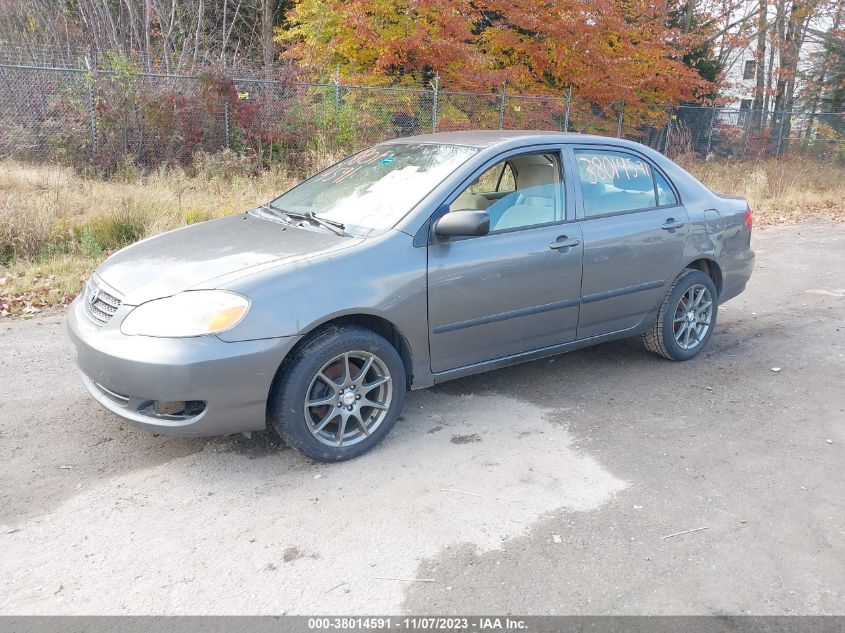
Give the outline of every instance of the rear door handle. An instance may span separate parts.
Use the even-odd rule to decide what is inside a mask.
[[[670,231],[678,229],[684,227],[686,223],[679,221],[674,220],[676,219],[669,217],[661,227],[664,230]]]
[[[564,249],[578,246],[581,244],[581,240],[576,238],[569,238],[565,235],[558,237],[555,242],[550,244],[550,248],[556,250]]]

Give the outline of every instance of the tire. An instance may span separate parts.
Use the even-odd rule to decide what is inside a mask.
[[[406,376],[403,363],[396,349],[387,340],[370,330],[357,326],[328,327],[314,335],[283,366],[270,398],[269,421],[285,442],[307,457],[324,462],[338,462],[356,457],[375,447],[393,429],[402,407],[406,388]]]
[[[677,277],[661,304],[653,327],[642,335],[643,344],[650,351],[671,360],[680,361],[690,360],[699,354],[707,344],[715,327],[718,309],[718,292],[713,282],[708,275],[699,270],[687,269]],[[709,299],[709,306],[705,305]]]

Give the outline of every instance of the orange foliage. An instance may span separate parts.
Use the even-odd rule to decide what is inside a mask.
[[[437,71],[449,89],[494,90],[506,80],[511,91],[560,95],[571,84],[577,97],[597,103],[626,102],[633,108],[689,99],[708,87],[696,72],[683,64],[683,34],[667,26],[669,6],[664,0],[297,0],[288,14],[288,25],[278,30],[276,40],[286,46],[285,55],[326,78],[339,67],[344,80],[421,86],[425,71]]]

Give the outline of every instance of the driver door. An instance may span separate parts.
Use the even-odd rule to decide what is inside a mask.
[[[428,298],[431,365],[433,373],[445,372],[574,341],[578,322],[583,249],[579,225],[574,221],[574,211],[568,203],[572,196],[566,194],[569,184],[564,182],[559,148],[548,147],[527,153],[518,153],[489,163],[479,171],[470,185],[454,193],[447,201],[449,214],[468,209],[488,211],[490,217],[490,232],[484,236],[443,238],[431,233],[428,248]]]

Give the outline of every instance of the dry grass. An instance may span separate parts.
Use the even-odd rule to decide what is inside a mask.
[[[200,156],[192,169],[163,169],[144,176],[129,165],[109,181],[87,176],[67,168],[11,162],[0,162],[0,315],[37,312],[46,307],[60,305],[72,299],[97,263],[111,252],[131,242],[182,225],[240,212],[266,201],[291,186],[296,179],[280,169],[255,174],[233,154]],[[823,213],[845,221],[845,173],[841,166],[805,160],[707,162],[683,157],[679,161],[713,190],[744,195],[751,203],[757,227],[780,222],[797,222]],[[327,157],[314,163],[328,164],[333,158]]]
[[[835,221],[845,221],[845,169],[841,163],[828,163],[796,157],[780,160],[714,161],[686,158],[677,159],[679,163],[715,192],[736,194],[745,197],[753,210],[755,226],[760,227],[781,223],[795,223],[821,215],[831,216]]]
[[[255,174],[231,154],[201,158],[191,170],[163,169],[144,176],[128,168],[109,181],[84,175],[64,167],[24,164],[8,161],[0,163],[0,315],[35,312],[45,307],[65,303],[72,299],[97,263],[110,253],[134,241],[180,226],[240,212],[268,200],[291,186],[296,180],[280,169]]]

